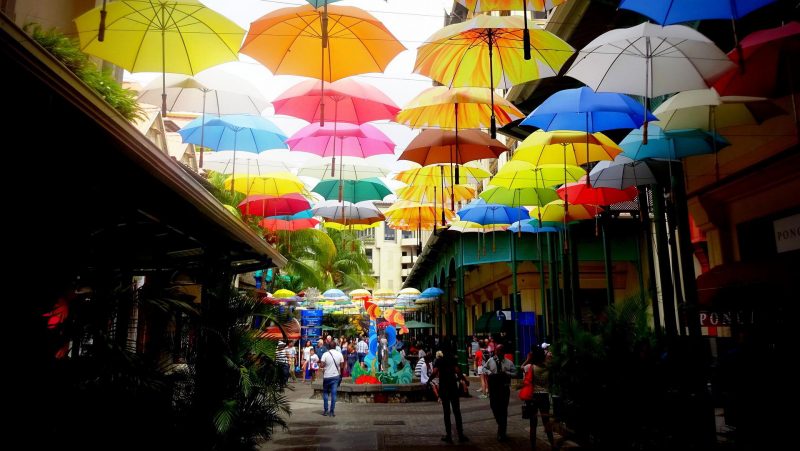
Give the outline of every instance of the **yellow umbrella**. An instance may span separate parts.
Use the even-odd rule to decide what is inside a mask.
[[[527,30],[533,52],[531,60],[524,60],[523,43],[525,31],[522,16],[501,16],[479,15],[469,20],[444,27],[432,35],[418,48],[414,71],[450,87],[490,87],[491,103],[494,104],[494,88],[507,89],[516,84],[557,75],[561,67],[574,52],[572,47],[554,34],[540,29]],[[492,138],[496,137],[495,115],[491,115],[490,128]]]
[[[396,293],[395,292],[394,290],[388,289],[380,289],[380,288],[373,291],[373,297],[380,298],[394,297]]]
[[[273,293],[273,297],[279,299],[293,298],[297,294],[290,290],[286,289],[279,289]]]
[[[394,178],[410,185],[417,186],[451,186],[451,180],[453,180],[453,170],[451,166],[441,165],[431,165],[418,168],[416,168],[399,172]],[[455,165],[461,167],[458,176],[457,185],[477,183],[491,175],[490,173],[482,169],[469,166],[459,165]]]
[[[507,230],[510,224],[483,224],[467,221],[456,221],[451,224],[449,230],[464,233],[487,233]]]
[[[531,208],[530,213],[530,217],[542,222],[569,222],[578,220],[593,219],[602,211],[601,207],[585,204],[571,204],[567,205],[564,200],[558,200],[549,203],[542,207],[536,206]]]
[[[586,174],[585,170],[577,166],[560,164],[547,164],[536,166],[528,162],[513,160],[506,163],[496,175],[489,181],[489,185],[503,187],[509,189],[530,188],[528,187],[541,188],[546,188],[577,181]]]
[[[439,217],[443,217],[443,221],[453,221],[457,216],[453,211],[434,204],[426,203],[420,203],[401,200],[396,202],[384,213],[386,217],[386,221],[390,228],[402,230],[430,230],[434,228]]]
[[[432,127],[448,129],[489,128],[491,124],[491,117],[496,116],[497,123],[502,126],[525,116],[521,111],[503,97],[498,97],[492,106],[492,92],[486,88],[449,88],[445,86],[434,86],[423,91],[407,103],[397,115],[395,121],[413,128]]]
[[[366,230],[371,228],[375,228],[382,224],[383,221],[379,221],[369,224],[343,224],[336,222],[327,221],[323,223],[325,228],[337,230],[352,230],[359,231]]]
[[[424,203],[442,202],[442,199],[450,197],[452,192],[454,198],[457,202],[473,199],[476,195],[476,189],[468,185],[445,186],[444,189],[429,185],[411,185],[398,189],[396,192],[398,199]]]
[[[316,9],[310,5],[278,9],[263,16],[252,23],[240,51],[259,61],[277,75],[299,75],[321,79],[330,82],[349,76],[371,72],[383,72],[390,61],[398,54],[406,49],[379,20],[359,8],[343,6],[328,6],[327,47],[323,52],[323,19],[324,11]]]
[[[115,2],[91,10],[75,19],[82,51],[115,64],[132,72],[162,72],[162,114],[166,116],[166,72],[193,75],[205,69],[225,62],[238,60],[238,50],[245,31],[235,23],[196,0],[127,0]]]
[[[287,172],[276,172],[260,177],[253,177],[245,175],[234,175],[225,180],[225,188],[230,190],[233,185],[236,191],[244,193],[248,195],[263,194],[272,195],[276,196],[293,193],[305,193],[306,191],[304,184],[297,176]]]
[[[564,164],[576,166],[600,160],[613,160],[622,150],[618,145],[602,133],[589,134],[577,131],[549,131],[537,130],[526,138],[519,146],[514,153],[513,160],[526,161],[535,165],[548,164]]]

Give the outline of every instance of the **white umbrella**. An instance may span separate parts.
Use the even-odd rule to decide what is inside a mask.
[[[316,204],[312,210],[312,214],[316,216],[321,216],[327,220],[336,222],[345,221],[350,224],[362,221],[368,221],[375,222],[384,219],[383,215],[377,207],[370,201],[365,201],[353,203],[347,201],[327,200]]]
[[[235,166],[237,174],[247,174],[260,177],[272,172],[290,172],[289,166],[284,162],[268,155],[272,151],[268,150],[258,154],[246,152],[226,151],[222,151],[210,153],[205,157],[204,170],[212,170],[224,174],[232,174]]]
[[[651,97],[687,90],[706,88],[735,65],[713,42],[700,33],[686,26],[676,25],[664,27],[648,23],[643,23],[635,27],[611,30],[599,36],[582,49],[566,74],[583,82],[597,92],[616,92]]]
[[[299,169],[298,174],[300,176],[311,177],[323,180],[330,179],[360,180],[373,177],[385,177],[392,171],[366,159],[350,157],[340,157],[344,159],[340,162],[340,173],[335,177],[330,177],[331,167],[334,164],[331,158],[321,158],[322,161],[316,164],[312,161],[308,161],[309,166]]]
[[[168,111],[190,112],[203,113],[216,115],[229,114],[259,114],[269,107],[269,102],[262,96],[254,85],[245,79],[227,71],[215,67],[199,73],[194,77],[185,75],[173,74],[166,74],[167,95],[170,101],[167,105]],[[161,80],[157,79],[143,87],[139,94],[138,102],[157,105],[161,102]]]
[[[713,42],[697,31],[686,26],[674,25],[664,27],[648,23],[643,23],[635,27],[611,30],[599,36],[578,52],[578,56],[565,74],[581,81],[597,92],[616,92],[643,96],[646,100],[643,108],[647,109],[650,98],[681,91],[706,88],[736,65]],[[647,122],[645,124],[644,139],[646,144]]]
[[[785,112],[765,98],[759,97],[727,96],[721,97],[714,88],[681,92],[663,102],[654,112],[660,121],[652,122],[665,130],[690,129],[701,129],[715,132],[717,129],[742,125],[754,125]]]

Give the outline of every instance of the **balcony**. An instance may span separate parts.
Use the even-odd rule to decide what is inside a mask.
[[[401,259],[401,263],[406,264],[411,264],[413,261],[412,256],[402,256]]]
[[[406,277],[410,275],[411,271],[410,267],[409,269],[402,269],[401,272],[401,276]]]

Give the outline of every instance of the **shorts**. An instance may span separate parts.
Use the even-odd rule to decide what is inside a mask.
[[[477,375],[482,375],[483,373],[483,367],[481,366],[480,365],[477,369]]]

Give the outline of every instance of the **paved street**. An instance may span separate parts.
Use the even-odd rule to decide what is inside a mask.
[[[436,402],[372,404],[337,403],[335,418],[322,416],[322,399],[310,399],[313,390],[311,386],[299,383],[291,383],[292,391],[286,390],[291,403],[292,414],[288,421],[289,427],[287,431],[277,431],[272,440],[262,445],[261,450],[346,450],[350,451],[367,450],[407,450],[412,448],[416,451],[446,447],[456,447],[467,450],[512,450],[529,449],[528,432],[528,421],[520,418],[520,404],[516,391],[512,391],[509,409],[508,441],[503,443],[496,442],[496,426],[489,407],[489,400],[476,397],[460,399],[465,431],[470,443],[450,445],[439,440],[444,433],[441,405]],[[544,451],[550,448],[540,424],[537,450]],[[473,394],[476,385],[472,382]]]

